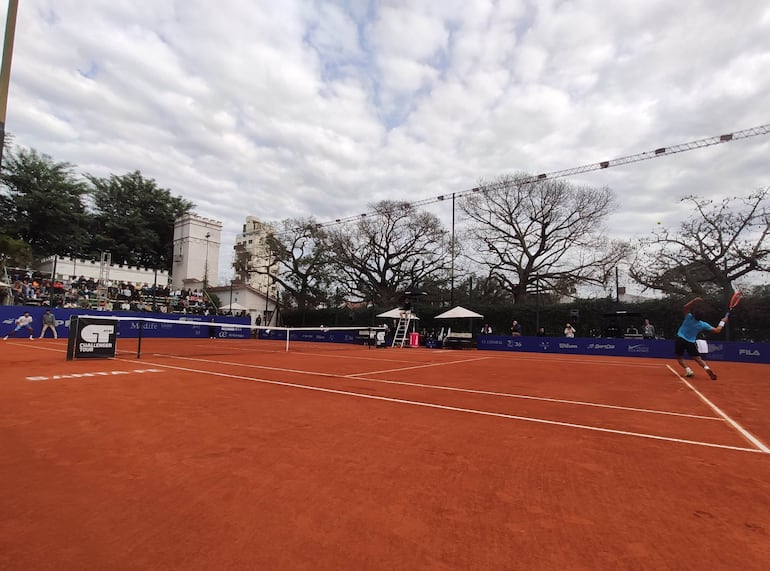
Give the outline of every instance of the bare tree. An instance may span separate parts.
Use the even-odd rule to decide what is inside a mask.
[[[542,179],[533,182],[527,174],[500,177],[495,183],[480,185],[478,192],[466,196],[460,203],[460,208],[470,221],[468,236],[468,258],[488,268],[490,278],[494,278],[520,302],[535,290],[571,293],[578,284],[605,285],[612,270],[627,252],[622,243],[612,244],[602,232],[602,222],[615,206],[613,192],[607,188],[578,187],[566,181]]]
[[[641,240],[629,273],[634,280],[647,288],[680,295],[719,293],[726,299],[733,293],[733,282],[753,272],[770,272],[770,187],[752,192],[744,197],[733,197],[717,202],[690,195],[681,200],[693,206],[692,217],[682,223],[675,232],[663,227],[655,231],[652,237]]]
[[[261,270],[257,268],[250,270],[259,273],[270,273],[271,277],[277,280],[284,292],[285,297],[284,302],[294,302],[299,310],[317,305],[319,301],[326,299],[331,278],[329,250],[326,232],[313,218],[284,219],[274,234],[269,234],[266,238],[267,247],[279,266],[277,271],[267,267]]]
[[[355,225],[340,227],[330,233],[330,244],[335,256],[334,262],[337,277],[348,292],[376,303],[391,303],[397,299],[399,290],[417,285],[430,278],[433,283],[446,278],[449,267],[449,234],[436,216],[430,213],[417,211],[409,202],[383,201],[373,206],[373,214],[363,217]]]

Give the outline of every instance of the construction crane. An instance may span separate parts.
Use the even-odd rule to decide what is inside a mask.
[[[756,136],[770,134],[770,124],[765,124],[757,127],[665,147],[660,147],[653,150],[618,158],[552,172],[535,175],[517,182],[521,184],[533,183],[541,180],[560,178],[609,168],[666,156]],[[480,191],[492,191],[501,187],[506,183],[494,183],[482,188],[478,187],[448,194],[437,196],[410,203],[414,207],[422,206],[439,202],[449,198],[453,200]],[[318,224],[318,227],[328,227],[352,222],[368,216],[376,216],[376,213],[369,212]]]

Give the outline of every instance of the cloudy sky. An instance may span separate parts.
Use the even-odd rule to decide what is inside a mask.
[[[388,198],[419,200],[468,189],[503,174],[551,172],[630,155],[770,123],[770,4],[757,0],[571,0],[217,0],[21,0],[19,8],[6,125],[16,144],[76,165],[78,172],[104,176],[136,171],[195,203],[197,214],[223,221],[220,279],[228,279],[233,241],[247,214],[268,221],[307,215],[328,221],[369,211],[372,202]],[[674,226],[685,214],[677,199],[689,194],[719,198],[770,186],[770,136],[764,135],[570,178],[574,183],[608,186],[616,192],[621,206],[608,222],[612,235],[626,239],[650,233],[658,220]],[[444,219],[451,216],[446,202],[428,207]],[[4,20],[8,2],[0,0]]]

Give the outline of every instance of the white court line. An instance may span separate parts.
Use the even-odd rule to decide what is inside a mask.
[[[762,453],[770,453],[770,449],[761,441],[755,437],[725,413],[698,390],[688,381],[669,365],[667,365],[668,369],[673,373],[684,383],[708,406],[717,414],[720,416],[748,441],[759,449]]]
[[[207,359],[167,355],[171,358],[198,362],[240,367],[308,375],[338,379],[348,378],[367,382],[414,387],[456,392],[536,401],[628,411],[672,416],[696,419],[723,421],[721,417],[700,415],[634,407],[561,399],[475,389],[380,379],[373,379],[362,376],[371,374],[398,371],[421,367],[450,365],[458,363],[467,362],[468,360],[445,363],[427,364],[416,367],[345,375],[258,365],[252,365]]]
[[[488,357],[479,357],[477,358],[465,359],[461,360],[435,363],[419,363],[411,366],[398,368],[393,368],[375,371],[368,371],[365,373],[359,373],[363,375],[379,374],[404,371],[437,366],[442,366],[479,361],[488,359]],[[355,375],[346,375],[350,377]]]
[[[491,351],[491,353],[503,353],[505,356],[516,357],[521,360],[530,361],[546,362],[557,365],[566,364],[572,364],[603,365],[616,367],[633,368],[658,368],[659,364],[646,362],[639,362],[639,357],[626,357],[625,360],[609,360],[618,358],[604,355],[578,355],[551,353],[538,353],[526,352],[528,353]],[[502,359],[502,356],[496,355]]]
[[[37,338],[33,340],[27,339],[25,344],[23,340],[19,339],[18,342],[8,342],[11,340],[4,341],[5,345],[21,346],[30,347],[44,351],[48,351],[66,353],[66,350],[60,349],[55,347],[47,346],[43,340],[43,343],[39,343]],[[49,338],[50,341],[56,341],[53,339]]]
[[[497,396],[518,399],[539,401],[610,409],[665,415],[697,419],[723,421],[723,419],[718,417],[682,413],[652,409],[595,403],[586,401],[580,401],[542,397],[512,393],[508,393],[434,385],[397,381],[377,379],[371,379],[348,374],[347,377],[365,381],[382,383],[386,384],[403,385],[417,387],[484,395]]]
[[[353,397],[451,411],[549,425],[613,434],[706,447],[753,453],[760,453],[758,449],[733,446],[640,433],[558,421],[500,413],[401,399],[352,392],[265,379],[180,367],[157,363],[149,363],[150,365],[174,370],[261,383]],[[146,362],[139,360],[130,360],[146,366]]]

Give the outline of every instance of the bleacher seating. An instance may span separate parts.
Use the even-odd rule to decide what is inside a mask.
[[[216,313],[212,304],[198,290],[181,290],[173,292],[167,287],[144,283],[109,282],[103,286],[92,278],[80,277],[76,279],[53,280],[31,270],[8,268],[8,278],[11,288],[0,292],[5,295],[4,304],[72,308],[86,308],[94,310],[125,311],[138,311],[193,314]]]

